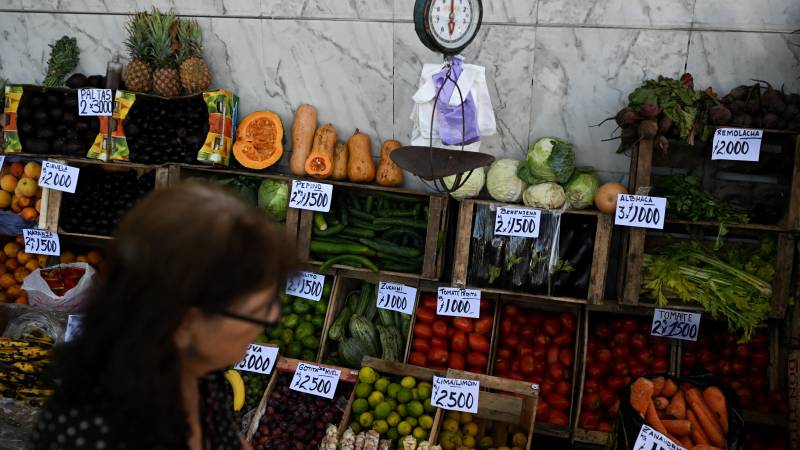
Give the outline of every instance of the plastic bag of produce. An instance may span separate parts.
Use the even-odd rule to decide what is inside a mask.
[[[23,402],[5,398],[0,400],[0,448],[7,450],[25,450],[34,448],[29,440],[39,416],[40,409],[31,406]]]
[[[95,271],[88,263],[71,263],[67,264],[61,264],[43,269],[38,269],[31,273],[23,282],[22,289],[27,292],[30,304],[60,311],[73,312],[80,311],[88,297],[94,283]]]
[[[731,450],[741,450],[744,436],[744,422],[738,397],[732,389],[713,376],[707,374],[680,378],[667,376],[658,377],[665,383],[653,382],[649,384],[638,379],[631,384],[622,395],[618,413],[614,428],[606,444],[606,450],[633,450],[642,426],[645,424],[672,439],[674,443],[688,450],[706,440],[708,445]],[[655,382],[657,376],[642,377]],[[643,417],[639,410],[645,410]]]

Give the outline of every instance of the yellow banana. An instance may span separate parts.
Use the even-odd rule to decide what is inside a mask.
[[[225,377],[231,386],[233,391],[233,403],[234,411],[240,411],[243,407],[245,403],[245,389],[244,382],[238,371],[232,369],[225,371]]]

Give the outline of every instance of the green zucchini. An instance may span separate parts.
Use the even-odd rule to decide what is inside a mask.
[[[338,341],[345,337],[345,332],[346,328],[349,323],[350,318],[353,314],[351,309],[346,305],[343,309],[339,314],[329,329],[328,338],[334,341]]]
[[[374,239],[362,238],[358,240],[364,245],[377,251],[383,252],[387,254],[411,258],[417,257],[421,255],[420,249],[416,248],[399,246],[389,241],[381,239]]]
[[[378,308],[378,314],[381,324],[385,326],[394,326],[393,311],[381,308]]]
[[[362,360],[364,356],[377,356],[375,351],[370,346],[355,338],[351,337],[348,337],[341,340],[338,345],[339,357],[344,365],[351,368],[360,368]]]
[[[401,345],[402,336],[394,327],[379,325],[376,327],[378,332],[381,346],[381,359],[392,361],[400,361]]]
[[[349,320],[349,328],[350,336],[360,341],[365,347],[369,349],[371,354],[375,355],[377,352],[378,337],[376,328],[371,321],[365,317],[354,313]]]

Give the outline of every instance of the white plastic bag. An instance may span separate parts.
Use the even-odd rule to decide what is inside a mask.
[[[89,297],[90,291],[94,283],[95,271],[88,263],[70,263],[68,264],[61,264],[43,269],[38,269],[31,273],[23,282],[22,289],[27,292],[30,305],[44,307],[50,309],[59,311],[72,312],[80,311]],[[52,292],[52,291],[41,275],[41,271],[57,268],[65,269],[70,267],[75,268],[81,268],[86,271],[75,287],[70,290],[63,296],[59,296]]]

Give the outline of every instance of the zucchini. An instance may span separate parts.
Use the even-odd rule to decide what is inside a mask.
[[[314,224],[314,228],[324,232],[328,227],[326,220],[322,212],[316,211],[313,215]]]
[[[378,308],[378,314],[381,324],[385,326],[394,326],[393,311],[381,308]]]
[[[374,239],[362,238],[358,241],[364,245],[377,251],[380,251],[387,254],[402,257],[414,258],[421,255],[420,249],[416,248],[399,246],[389,241],[382,239]]]
[[[379,336],[381,347],[381,359],[392,361],[399,361],[401,350],[401,340],[402,338],[400,334],[395,328],[388,326],[378,325],[377,329]]]
[[[366,267],[375,272],[379,271],[376,265],[366,257],[355,255],[340,255],[325,260],[325,261],[321,266],[319,270],[323,272],[335,264],[342,264],[361,267]]]
[[[377,312],[376,295],[377,291],[375,288],[375,286],[369,283],[364,283],[362,290],[362,295],[364,299],[365,305],[364,315],[368,320],[373,321]]]
[[[351,368],[361,368],[361,362],[364,356],[376,356],[376,352],[359,340],[352,337],[348,337],[339,342],[338,348],[339,358],[341,359],[342,363]]]
[[[375,256],[375,251],[367,246],[362,244],[346,242],[324,241],[316,239],[312,239],[310,243],[310,252],[315,253],[342,254],[368,256]]]
[[[339,314],[329,329],[328,338],[334,341],[338,341],[345,337],[345,331],[351,317],[353,313],[351,309],[346,305],[343,309]]]
[[[404,342],[407,341],[410,332],[410,328],[412,317],[411,315],[401,313],[400,316],[401,323],[400,328],[403,338]]]
[[[356,339],[360,342],[364,344],[365,348],[369,349],[371,355],[377,354],[377,348],[378,338],[377,331],[372,322],[365,317],[358,314],[353,314],[349,321],[349,326],[350,336]]]
[[[387,217],[379,217],[374,220],[373,224],[377,226],[405,226],[417,229],[423,230],[427,230],[428,226],[426,222],[419,220],[403,218]]]

